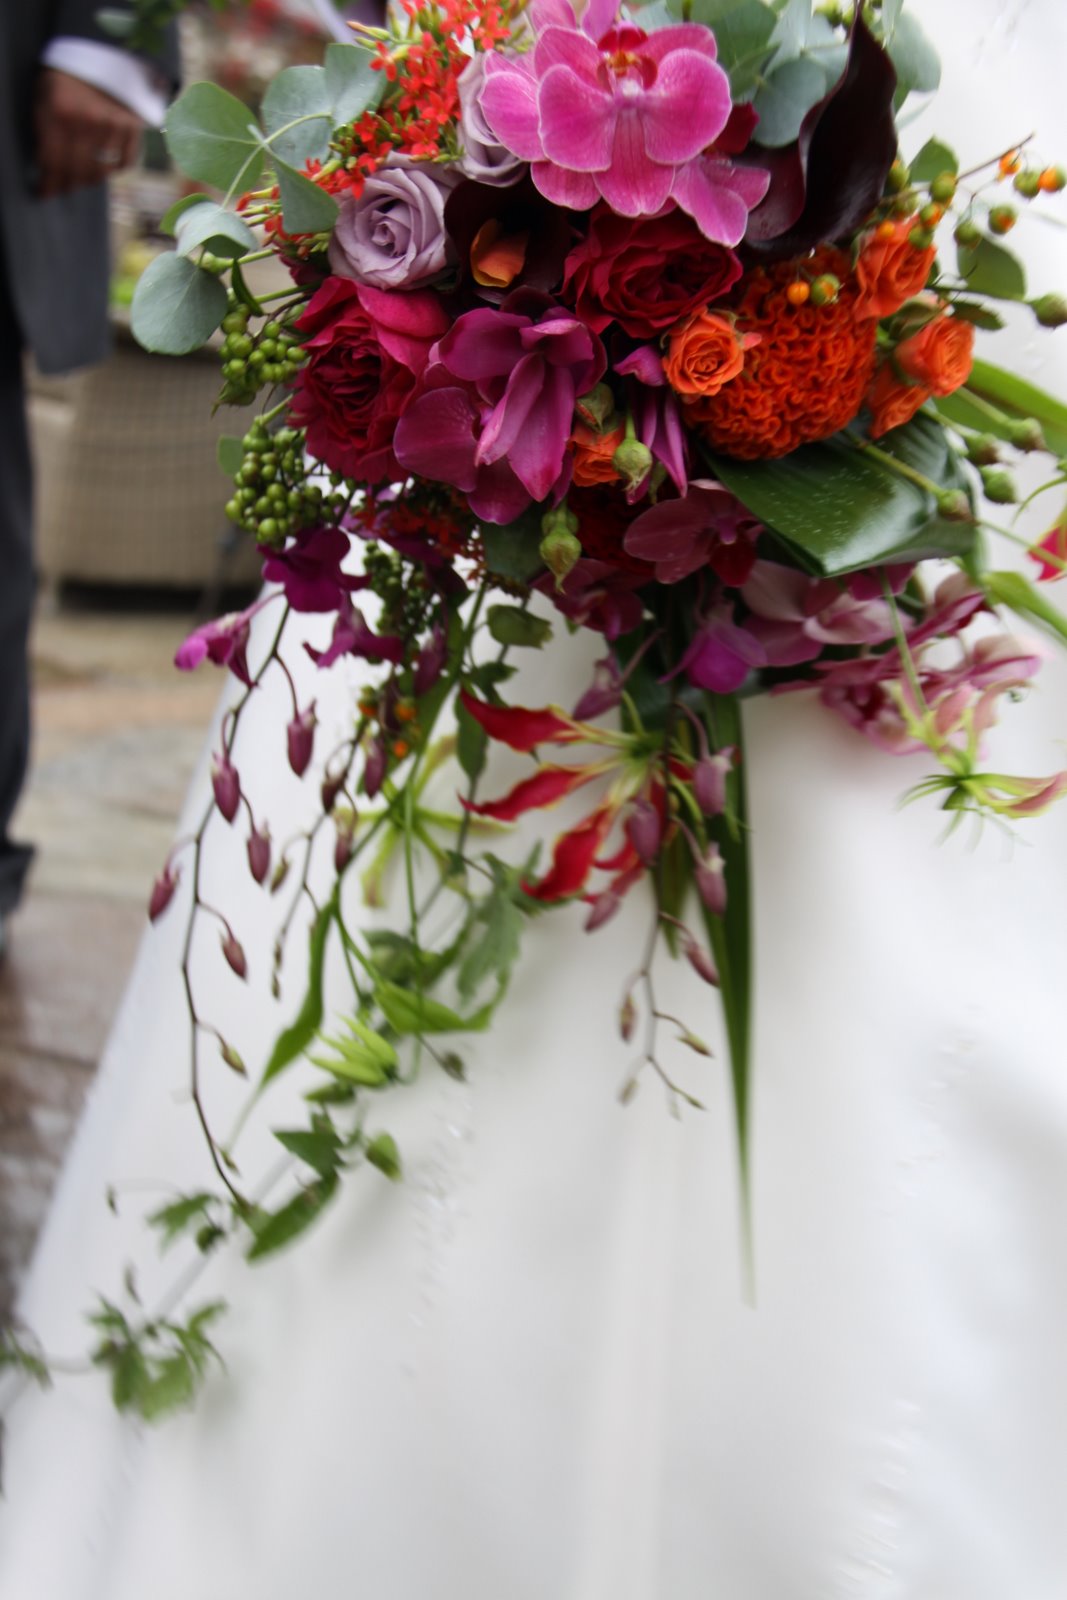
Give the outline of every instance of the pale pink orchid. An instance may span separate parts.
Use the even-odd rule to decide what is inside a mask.
[[[893,613],[884,599],[856,599],[845,585],[833,579],[815,580],[796,570],[770,561],[757,561],[740,593],[752,615],[745,624],[765,648],[768,664],[787,667],[816,659],[827,645],[857,645],[881,643],[894,635]]]
[[[653,215],[672,202],[690,215],[708,239],[731,247],[743,239],[749,211],[764,197],[770,181],[768,172],[738,166],[710,151],[731,117],[730,81],[717,61],[714,33],[700,24],[678,24],[647,33],[632,23],[617,20],[615,3],[590,5],[579,28],[568,5],[558,0],[538,8],[533,18],[538,37],[530,56],[517,58],[494,53],[487,57],[480,109],[499,141],[517,156],[530,162],[533,181],[545,198],[564,207],[586,211],[602,198],[617,214],[630,217]]]

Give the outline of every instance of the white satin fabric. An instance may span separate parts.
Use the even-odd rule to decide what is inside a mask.
[[[995,830],[938,844],[943,818],[927,801],[899,813],[895,802],[929,764],[884,757],[803,696],[747,707],[758,940],[754,1149],[755,1301],[744,1296],[729,1098],[714,996],[681,966],[662,973],[662,1002],[717,1046],[711,1064],[674,1050],[668,1064],[708,1105],[675,1121],[651,1078],[625,1110],[615,1098],[634,1056],[613,1026],[621,980],[637,964],[648,911],[638,894],[600,934],[583,936],[577,910],[532,927],[515,990],[491,1033],[463,1046],[471,1071],[465,1086],[427,1068],[417,1086],[382,1100],[373,1124],[397,1136],[407,1181],[359,1175],[313,1235],[266,1266],[214,1260],[189,1297],[231,1300],[217,1336],[228,1361],[193,1413],[154,1429],[115,1416],[100,1377],[72,1378],[11,1408],[0,1532],[0,1591],[6,1600],[350,1600],[709,1600],[1061,1600],[1066,1591],[1067,1077],[1063,1043],[1067,810],[1023,826],[1012,844]],[[23,1298],[23,1312],[53,1350],[80,1349],[91,1289],[119,1295],[124,1262],[135,1258],[146,1305],[171,1284],[183,1258],[155,1264],[138,1217],[159,1198],[122,1187],[161,1174],[186,1191],[211,1179],[185,1095],[184,1020],[175,969],[181,929],[174,910],[146,940]],[[1051,160],[1067,151],[1058,84],[1067,30],[1056,6],[926,3],[924,15],[947,55],[938,128],[974,161],[1039,125]],[[270,936],[258,891],[216,858],[208,879],[248,945],[251,984],[231,980],[205,942],[199,969],[234,1043],[254,1066],[295,1004],[298,961],[281,1009],[266,997]],[[991,745],[998,767],[1044,773],[1064,764],[1067,666],[1051,660],[1026,703],[1007,710]],[[584,638],[527,667],[514,697],[571,701],[596,652]],[[299,811],[299,785],[239,746],[241,772],[281,835]],[[1023,324],[990,350],[1067,389],[1060,333],[1031,342]],[[1035,290],[1064,285],[1061,233],[1030,248]],[[210,1116],[224,1130],[240,1093],[221,1068],[209,1085]],[[299,1085],[284,1079],[265,1107],[265,1125],[293,1125]],[[269,1135],[249,1130],[241,1167],[250,1184],[272,1163]],[[351,694],[316,684],[327,732],[344,728]],[[487,794],[521,770],[507,755],[495,763]],[[117,1221],[103,1204],[108,1182],[123,1194]],[[201,773],[187,815],[198,816],[207,777]]]

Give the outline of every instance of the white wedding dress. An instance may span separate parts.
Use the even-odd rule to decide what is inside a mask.
[[[24,1395],[9,1409],[0,1526],[0,1595],[10,1600],[724,1600],[1062,1600],[1067,1593],[1067,1052],[1065,1046],[1067,807],[1019,828],[1014,844],[993,829],[939,843],[943,819],[930,802],[895,809],[929,764],[882,756],[805,696],[747,707],[758,952],[754,1128],[755,1298],[745,1297],[731,1119],[714,995],[680,966],[663,974],[664,1004],[717,1044],[712,1063],[678,1052],[671,1066],[709,1107],[674,1120],[651,1079],[626,1109],[616,1099],[634,1053],[615,1032],[620,983],[636,964],[647,913],[638,894],[600,934],[584,936],[578,910],[532,927],[515,989],[491,1032],[467,1044],[468,1084],[427,1069],[416,1087],[383,1099],[374,1122],[398,1138],[406,1181],[359,1174],[311,1236],[263,1266],[214,1258],[188,1298],[230,1300],[217,1336],[229,1369],[212,1376],[196,1410],[153,1429],[116,1415],[100,1373]],[[93,1290],[118,1297],[127,1260],[150,1306],[184,1268],[180,1245],[159,1265],[140,1218],[161,1199],[131,1186],[156,1177],[189,1191],[212,1178],[185,1094],[185,1021],[176,969],[181,919],[175,907],[146,940],[24,1293],[21,1311],[52,1351],[82,1350]],[[1049,160],[1067,156],[1061,82],[1067,27],[1058,2],[926,1],[922,13],[947,62],[936,126],[969,163],[1038,128]],[[247,988],[202,950],[210,1007],[254,1069],[299,998],[297,962],[281,1008],[266,996],[270,940],[260,890],[219,856],[208,882],[249,948]],[[991,743],[999,768],[1039,774],[1065,764],[1067,663],[1052,658],[1025,703],[1007,708]],[[572,700],[596,647],[581,637],[525,670],[516,700]],[[1066,333],[1031,338],[1025,315],[990,353],[1067,392]],[[238,763],[281,838],[302,793],[271,756],[238,747]],[[1027,228],[1035,290],[1067,286],[1064,234]],[[315,682],[324,729],[345,727],[354,681]],[[219,1068],[208,1088],[212,1120],[226,1127],[242,1088]],[[264,1104],[263,1126],[293,1125],[298,1087],[284,1078]],[[262,1128],[239,1147],[249,1183],[275,1159]],[[484,792],[516,775],[519,759],[504,755]],[[190,797],[189,818],[202,808],[206,771]],[[109,1183],[120,1191],[118,1219],[104,1205]]]

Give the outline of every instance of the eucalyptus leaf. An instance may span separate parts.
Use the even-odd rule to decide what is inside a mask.
[[[131,309],[131,327],[136,340],[149,352],[173,355],[186,355],[201,348],[220,325],[227,306],[226,289],[217,277],[199,267],[185,256],[167,251],[151,262],[137,283]]]
[[[169,109],[164,130],[169,153],[177,167],[191,178],[223,190],[233,189],[235,193],[253,187],[263,167],[263,152],[259,132],[251,112],[241,101],[215,84],[201,82],[190,85]]]
[[[715,34],[719,63],[729,75],[734,99],[743,97],[755,88],[770,50],[770,44],[778,19],[773,9],[761,0],[692,0],[691,20],[708,26]]]
[[[193,193],[181,197],[172,204],[163,215],[159,223],[159,231],[174,236],[177,222],[185,211],[204,202],[213,202],[213,197],[203,193]]]
[[[200,248],[205,248],[217,256],[241,257],[253,251],[256,246],[255,235],[243,219],[234,212],[210,200],[205,201],[184,211],[177,220],[175,230],[178,251],[185,256]]]
[[[935,91],[940,84],[941,72],[940,62],[937,52],[927,37],[914,13],[905,10],[900,16],[887,46],[888,52],[898,75],[898,94],[902,97],[912,91],[926,93]]]
[[[497,604],[489,606],[487,614],[488,629],[491,637],[499,643],[506,646],[539,648],[549,641],[553,635],[551,621],[534,615],[521,606]]]
[[[944,173],[957,174],[959,169],[958,157],[951,148],[936,138],[930,138],[910,164],[910,174],[913,182],[922,183],[929,183]]]
[[[774,460],[749,463],[708,456],[714,474],[778,536],[800,562],[818,575],[837,576],[885,561],[965,554],[973,542],[973,530],[965,523],[946,523],[937,518],[933,496],[862,450],[863,442],[845,433]],[[939,425],[922,414],[880,440],[877,448],[944,488],[955,489],[963,484],[958,463]]]
[[[960,273],[975,293],[989,295],[999,299],[1020,300],[1026,297],[1026,276],[1022,263],[1004,246],[984,236],[973,246],[957,245],[957,260]]]
[[[262,117],[265,134],[275,157],[300,169],[311,159],[322,160],[328,152],[334,127],[329,86],[326,71],[320,66],[298,65],[287,68],[272,80],[263,98]]]
[[[326,49],[325,74],[334,128],[347,126],[368,110],[373,110],[380,102],[386,86],[385,73],[374,69],[372,52],[362,46],[335,42]]]
[[[804,56],[785,62],[773,72],[756,94],[753,104],[759,116],[758,135],[761,146],[776,148],[792,143],[798,136],[804,119],[808,113],[825,95],[829,86],[824,69]]]
[[[338,215],[338,205],[333,197],[285,161],[275,158],[274,165],[281,197],[283,225],[287,233],[298,235],[330,232]]]

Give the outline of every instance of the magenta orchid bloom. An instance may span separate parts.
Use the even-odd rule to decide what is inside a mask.
[[[231,613],[201,625],[182,642],[175,655],[175,665],[182,671],[192,671],[206,659],[216,665],[226,667],[246,686],[252,687],[246,655],[252,617],[270,601],[268,597],[237,613]]]
[[[376,665],[386,661],[398,666],[404,659],[404,642],[398,635],[377,635],[367,624],[362,614],[346,595],[339,603],[330,643],[325,650],[320,651],[305,642],[305,650],[318,667],[325,669],[331,666],[343,655],[352,655]]]
[[[676,396],[667,384],[662,358],[653,346],[644,344],[614,365],[615,372],[630,379],[629,389],[637,437],[651,451],[654,461],[663,466],[680,494],[685,495],[688,482],[686,439],[680,407]],[[627,499],[634,504],[646,491],[648,478],[627,494]]]
[[[534,22],[541,25],[531,57],[487,56],[480,109],[502,145],[531,164],[532,181],[547,199],[570,209],[587,210],[601,198],[618,214],[631,217],[654,215],[671,201],[689,214],[708,239],[732,247],[743,238],[749,212],[766,194],[770,175],[707,153],[728,124],[731,112],[729,79],[717,62],[714,34],[701,24],[678,24],[647,33],[633,23],[615,21],[616,5],[591,5],[580,29],[567,5],[543,6]]]
[[[480,308],[462,315],[434,348],[433,359],[415,396],[399,420],[394,441],[396,457],[408,473],[452,484],[467,494],[473,513],[489,522],[508,523],[531,503],[560,496],[569,482],[570,461],[567,452],[577,397],[589,391],[602,376],[607,361],[600,342],[580,321],[538,293],[520,290],[497,308]]]
[[[738,625],[733,619],[732,607],[724,603],[712,607],[705,615],[678,666],[669,676],[684,672],[692,684],[715,694],[731,694],[740,689],[751,672],[768,664],[767,654],[762,643],[746,627]]]
[[[673,584],[707,567],[723,582],[738,587],[748,579],[755,562],[755,543],[763,527],[724,487],[710,480],[693,480],[683,498],[658,502],[640,514],[628,529],[623,546],[629,555],[654,564],[657,583]]]
[[[599,760],[567,766],[542,761],[533,775],[521,781],[499,800],[480,803],[462,801],[471,813],[501,821],[512,821],[531,810],[549,807],[598,778],[612,779],[605,799],[555,841],[551,866],[540,880],[523,884],[524,892],[537,901],[554,902],[581,894],[594,908],[587,927],[600,926],[621,902],[622,895],[647,871],[650,836],[654,834],[653,857],[664,831],[667,815],[659,754],[637,749],[634,737],[576,720],[557,707],[538,709],[488,704],[463,691],[461,697],[464,708],[490,737],[526,754],[545,744],[590,743],[604,752]],[[626,823],[622,844],[612,856],[601,859],[601,853],[617,820]],[[612,874],[608,885],[598,894],[583,893],[595,867]]]
[[[796,570],[770,561],[758,561],[741,591],[744,602],[753,614],[746,624],[765,648],[767,661],[772,666],[790,666],[816,659],[827,645],[858,645],[880,643],[894,636],[893,614],[884,599],[856,599],[843,583],[831,579],[815,580]]]
[[[350,548],[350,539],[342,529],[335,526],[299,530],[292,542],[284,550],[267,552],[262,573],[266,581],[280,584],[291,607],[299,613],[333,612],[348,594],[367,587],[366,576],[348,576],[342,569]]]

